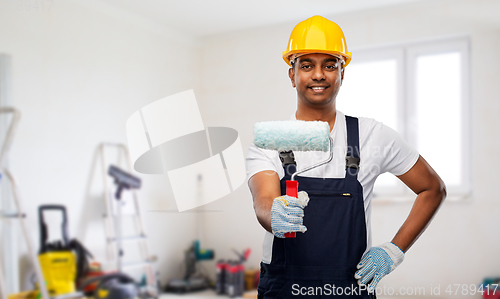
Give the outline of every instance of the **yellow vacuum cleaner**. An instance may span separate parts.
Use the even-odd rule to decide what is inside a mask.
[[[77,262],[76,257],[69,245],[67,223],[67,217],[66,208],[61,205],[41,205],[39,209],[40,234],[41,246],[38,257],[41,267],[44,279],[50,296],[56,296],[75,292],[75,283],[77,272]],[[48,235],[48,230],[44,220],[43,212],[48,210],[57,210],[61,211],[63,216],[62,229],[62,240],[51,243],[47,243]]]

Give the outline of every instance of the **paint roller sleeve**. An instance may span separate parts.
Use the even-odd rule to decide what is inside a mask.
[[[293,121],[277,121],[259,122],[254,125],[254,144],[258,147],[265,149],[281,151],[328,151],[329,147],[329,138],[330,128],[327,122],[317,121],[305,121],[295,120]]]

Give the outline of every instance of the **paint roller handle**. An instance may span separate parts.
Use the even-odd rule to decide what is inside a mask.
[[[293,181],[287,180],[286,183],[286,195],[297,198],[298,196],[298,181]],[[285,238],[295,238],[296,236],[296,232],[289,232],[284,234]]]

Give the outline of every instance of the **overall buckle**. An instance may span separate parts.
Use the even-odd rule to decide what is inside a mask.
[[[279,152],[279,157],[281,161],[283,167],[284,167],[291,164],[296,165],[293,152],[291,150],[289,151],[283,151]]]
[[[349,168],[359,169],[360,160],[361,159],[353,156],[346,156],[346,169]]]

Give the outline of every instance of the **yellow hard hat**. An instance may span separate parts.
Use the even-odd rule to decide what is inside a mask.
[[[316,53],[335,54],[343,56],[345,61],[344,67],[348,65],[351,59],[352,54],[348,50],[344,35],[340,27],[335,23],[321,16],[314,16],[297,24],[293,30],[290,36],[286,51],[283,52],[283,58],[287,64],[291,66],[290,60],[290,56],[294,54],[305,53]]]

